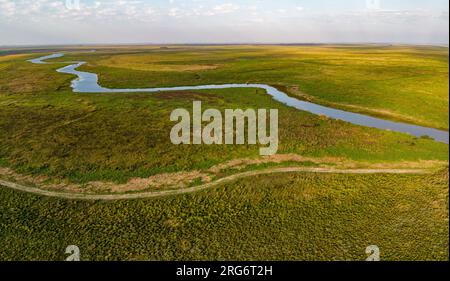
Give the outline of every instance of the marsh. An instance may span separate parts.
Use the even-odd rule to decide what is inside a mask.
[[[170,135],[171,142],[176,145],[183,144],[204,144],[208,145],[215,144],[220,145],[224,143],[228,145],[236,144],[241,145],[247,144],[256,145],[258,140],[260,145],[270,145],[266,148],[260,148],[260,155],[265,156],[277,154],[279,140],[278,135],[278,109],[270,109],[270,114],[267,114],[268,109],[258,109],[257,112],[252,109],[225,109],[224,119],[219,109],[207,109],[202,113],[201,101],[194,101],[192,109],[192,127],[191,124],[191,117],[189,111],[185,109],[176,109],[171,113],[170,120],[175,121],[181,120],[172,129]],[[202,122],[209,122],[207,125],[202,128]],[[244,132],[247,126],[247,133]],[[269,134],[267,134],[267,129],[269,129]],[[266,120],[269,116],[269,122]],[[247,135],[247,141],[244,139]]]

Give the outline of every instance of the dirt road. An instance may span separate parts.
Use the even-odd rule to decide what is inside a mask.
[[[261,175],[280,173],[302,172],[313,173],[328,173],[351,174],[423,174],[430,173],[429,170],[419,169],[350,169],[342,170],[330,168],[319,168],[297,167],[289,167],[285,168],[273,168],[262,170],[245,172],[233,175],[205,184],[193,187],[181,189],[134,193],[116,194],[94,194],[72,193],[45,190],[34,187],[31,187],[11,182],[0,180],[0,188],[8,188],[23,192],[30,193],[43,196],[77,200],[125,200],[161,197],[175,195],[191,193],[207,189],[242,178]]]

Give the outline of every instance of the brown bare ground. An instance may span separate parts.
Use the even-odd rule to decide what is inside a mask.
[[[167,100],[177,99],[178,100],[182,99],[193,100],[199,99],[206,100],[217,100],[218,98],[219,97],[210,94],[204,93],[189,92],[183,91],[171,91],[169,92],[159,92],[154,94],[153,96],[160,99]]]
[[[32,176],[19,174],[8,168],[0,168],[0,177],[18,182],[29,184],[50,190],[62,190],[66,192],[109,192],[116,193],[132,191],[139,191],[147,189],[178,188],[184,188],[188,186],[197,179],[204,183],[209,182],[212,180],[210,175],[197,171],[170,173],[165,173],[152,176],[148,178],[133,178],[124,184],[119,184],[111,182],[106,182],[100,181],[90,182],[84,185],[78,184],[59,182],[61,183],[46,183],[49,178],[45,176],[40,176],[34,177]]]
[[[274,168],[240,173],[216,180],[216,181],[182,189],[178,189],[155,191],[148,191],[136,193],[108,194],[92,194],[74,193],[51,191],[33,187],[26,186],[12,182],[0,180],[0,188],[1,186],[23,192],[31,193],[43,196],[69,199],[76,200],[125,200],[160,197],[176,195],[191,193],[200,191],[237,180],[242,178],[268,174],[301,172],[306,173],[330,173],[353,174],[421,174],[430,173],[430,171],[422,169],[354,169],[346,170],[330,168],[293,167],[286,167],[284,168]]]
[[[130,180],[124,184],[117,184],[110,182],[102,182],[98,181],[89,183],[88,186],[96,190],[108,190],[113,193],[133,191],[138,191],[148,189],[157,189],[174,187],[179,188],[184,188],[196,180],[200,179],[204,183],[211,181],[211,177],[207,174],[202,173],[198,171],[192,171],[190,172],[164,173],[152,176],[148,178],[134,178]]]
[[[132,192],[148,190],[153,190],[157,191],[175,189],[184,189],[190,186],[196,181],[200,181],[203,183],[210,183],[214,176],[219,177],[222,172],[232,169],[239,171],[251,165],[272,163],[279,164],[286,162],[312,162],[319,166],[311,169],[324,169],[327,171],[338,171],[350,170],[360,171],[366,169],[373,171],[389,171],[414,170],[421,171],[428,170],[432,171],[442,167],[448,165],[448,162],[442,161],[428,161],[408,162],[386,163],[370,163],[351,161],[344,158],[335,158],[331,157],[317,158],[307,157],[295,154],[281,154],[265,157],[236,159],[212,167],[206,171],[189,171],[157,174],[147,178],[132,178],[127,183],[119,184],[112,182],[100,181],[90,182],[86,184],[75,184],[63,181],[55,183],[50,183],[50,179],[44,175],[38,176],[22,175],[8,168],[4,168],[0,167],[0,178],[39,187],[46,190],[61,191],[75,193],[117,193]]]
[[[346,160],[342,158],[325,157],[323,158],[317,158],[307,157],[296,154],[278,154],[270,156],[257,158],[247,158],[235,159],[222,164],[211,167],[208,171],[214,173],[219,173],[224,170],[229,169],[235,169],[240,170],[245,168],[250,165],[264,164],[273,163],[279,164],[285,162],[310,162],[318,164],[332,163],[335,164],[343,164]]]
[[[429,160],[422,160],[415,162],[409,162],[375,163],[352,161],[344,158],[330,157],[325,157],[319,158],[307,157],[296,154],[276,154],[278,155],[256,158],[247,158],[235,159],[212,167],[207,171],[217,174],[224,170],[231,169],[241,170],[251,165],[274,163],[276,164],[280,164],[284,162],[309,162],[317,164],[320,166],[325,167],[332,165],[342,169],[355,168],[364,168],[368,167],[376,169],[384,169],[395,168],[399,169],[404,168],[412,168],[435,169],[449,164],[445,161]]]

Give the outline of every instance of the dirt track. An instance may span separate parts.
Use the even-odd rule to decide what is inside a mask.
[[[430,172],[428,170],[420,169],[350,169],[342,170],[330,168],[318,168],[296,167],[289,167],[285,168],[274,168],[262,170],[246,172],[241,173],[222,178],[216,181],[201,185],[183,189],[158,191],[152,192],[131,193],[121,194],[95,194],[69,193],[45,190],[33,187],[24,186],[16,183],[0,180],[0,187],[5,187],[19,191],[43,196],[77,200],[124,200],[148,198],[162,197],[167,196],[191,193],[207,189],[222,184],[231,182],[237,179],[254,176],[261,175],[279,173],[302,172],[317,173],[328,173],[351,174],[425,174]]]

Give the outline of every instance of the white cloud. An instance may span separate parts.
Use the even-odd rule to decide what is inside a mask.
[[[234,12],[238,10],[239,8],[239,6],[235,4],[231,3],[226,3],[224,4],[223,4],[215,6],[209,11],[205,14],[210,15],[225,14]]]
[[[448,7],[429,9],[405,9],[391,10],[375,9],[369,10],[364,8],[329,12],[306,5],[300,6],[292,1],[271,1],[251,0],[245,1],[221,0],[170,0],[161,2],[150,0],[80,0],[80,9],[68,9],[64,0],[0,0],[0,44],[12,44],[16,42],[84,42],[201,42],[225,42],[229,41],[254,42],[306,42],[357,41],[448,42],[448,24],[449,20]]]
[[[0,0],[0,14],[5,16],[10,17],[14,15],[16,11],[16,5],[14,2],[6,0]]]
[[[9,20],[24,21],[44,21],[50,18],[59,19],[67,19],[72,21],[81,20],[102,20],[113,17],[123,17],[139,21],[145,19],[149,14],[153,15],[157,12],[152,6],[141,1],[130,0],[110,1],[100,1],[90,2],[79,0],[80,7],[76,8],[71,5],[66,5],[71,3],[64,0],[15,0],[0,0],[0,16],[9,18]]]
[[[171,8],[168,13],[169,16],[174,17],[179,17],[183,15],[182,10],[178,8]]]

